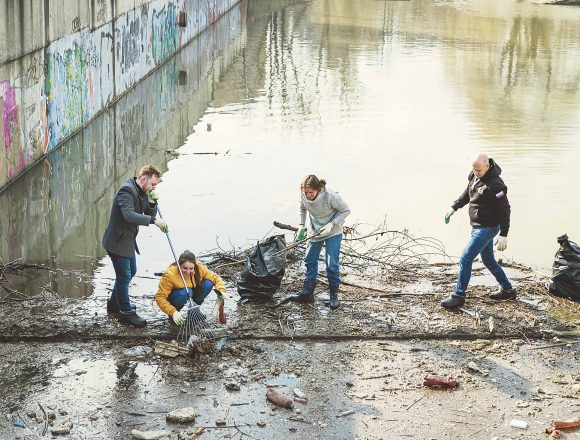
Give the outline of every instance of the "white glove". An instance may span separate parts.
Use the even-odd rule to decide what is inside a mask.
[[[497,244],[497,250],[501,252],[502,251],[504,251],[507,247],[507,237],[501,236],[499,236],[495,241],[496,246]]]
[[[319,229],[320,236],[325,236],[330,234],[333,228],[334,224],[333,222],[329,222],[328,224]]]
[[[163,219],[156,219],[154,223],[156,226],[160,228],[160,229],[163,233],[167,233],[168,231],[168,226],[167,222]]]
[[[186,318],[185,314],[181,312],[176,310],[173,314],[172,317],[172,319],[176,325],[180,326],[185,322]]]

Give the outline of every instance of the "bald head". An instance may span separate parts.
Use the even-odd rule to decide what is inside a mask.
[[[475,155],[473,160],[472,165],[473,172],[476,177],[480,179],[486,174],[490,167],[489,157],[483,153],[479,153]]]

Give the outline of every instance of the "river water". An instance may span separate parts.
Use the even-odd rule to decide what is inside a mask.
[[[0,255],[5,261],[20,258],[91,274],[91,280],[79,284],[70,280],[70,274],[55,275],[52,288],[65,296],[95,295],[105,297],[113,276],[111,264],[100,244],[116,188],[147,162],[166,170],[158,189],[162,211],[170,226],[170,235],[178,252],[187,248],[199,253],[212,248],[245,247],[272,232],[272,221],[298,223],[298,190],[301,179],[310,172],[323,177],[352,207],[347,223],[378,224],[385,219],[390,228],[441,240],[450,255],[460,255],[470,230],[466,209],[459,211],[446,226],[442,217],[466,186],[471,156],[481,150],[501,165],[512,210],[508,247],[501,256],[548,272],[562,233],[580,242],[580,173],[580,9],[507,0],[455,1],[379,1],[321,0],[300,2],[255,0],[236,8],[131,92],[80,134],[0,195],[2,207]],[[165,237],[153,226],[139,231],[138,275],[133,292],[155,292],[155,272],[161,271],[173,260]]]

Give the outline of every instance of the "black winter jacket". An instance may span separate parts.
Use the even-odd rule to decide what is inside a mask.
[[[500,176],[502,169],[490,158],[490,167],[481,180],[476,180],[472,171],[468,177],[468,184],[466,189],[457,200],[453,203],[452,208],[457,210],[469,203],[469,210],[470,222],[473,227],[492,227],[500,225],[500,236],[507,237],[510,224],[510,207],[507,196],[507,188]]]
[[[138,233],[139,225],[146,226],[153,223],[157,212],[157,203],[152,204],[148,202],[148,197],[138,185],[135,178],[130,178],[119,189],[113,202],[109,222],[104,234],[102,241],[103,246],[108,252],[125,257],[131,257],[135,256],[135,252],[139,253],[136,241],[136,237]]]

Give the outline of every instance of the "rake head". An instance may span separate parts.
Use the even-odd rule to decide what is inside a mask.
[[[216,319],[203,313],[198,305],[194,305],[186,311],[186,321],[180,328],[177,337],[177,342],[185,346],[189,349],[189,354],[193,355],[199,352],[204,352],[215,345],[215,341],[223,336],[226,328],[219,324]]]

